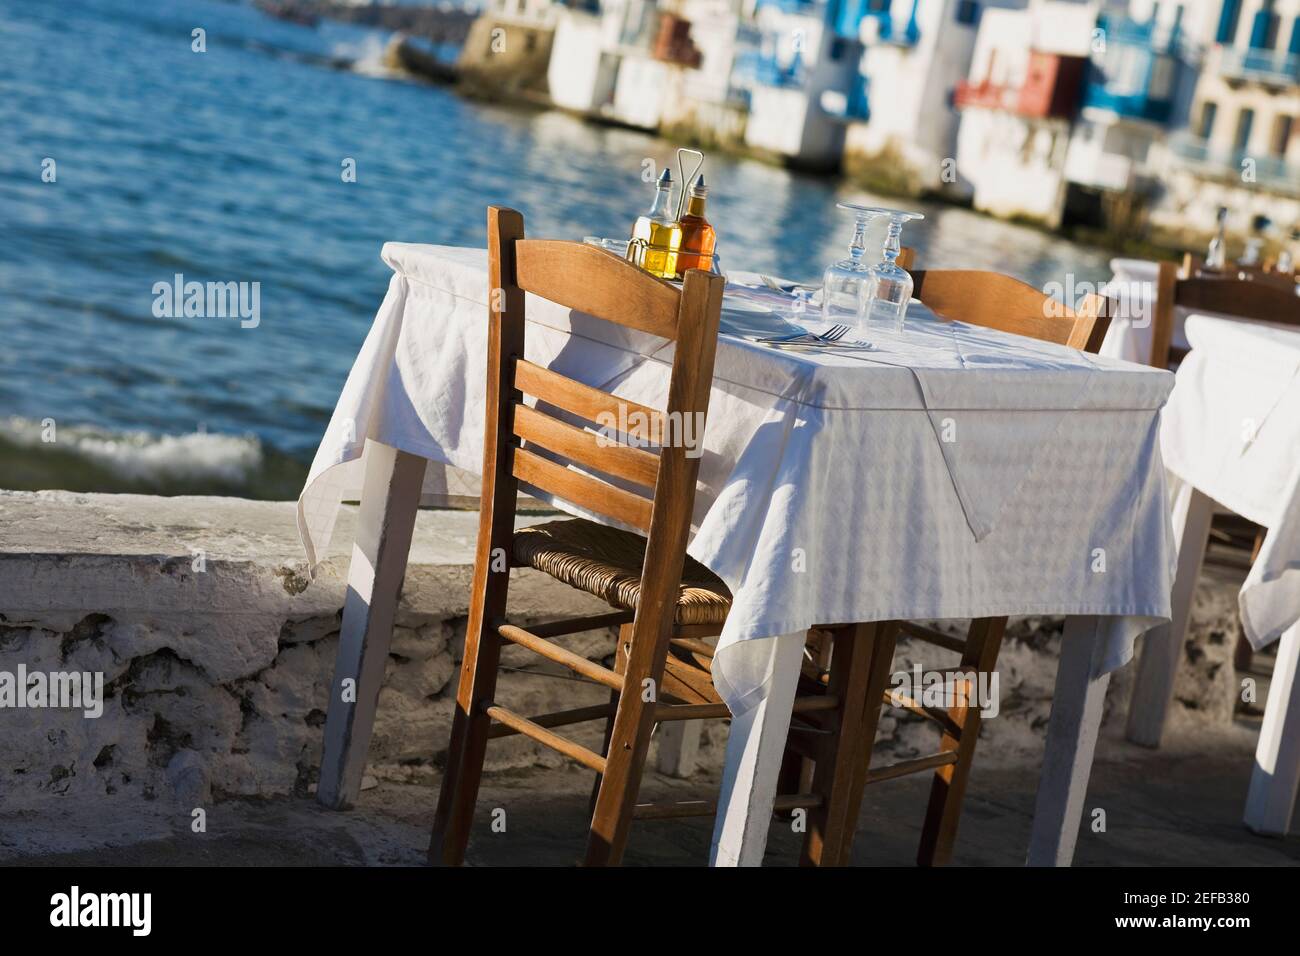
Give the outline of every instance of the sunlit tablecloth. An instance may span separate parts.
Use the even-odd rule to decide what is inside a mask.
[[[723,578],[735,597],[713,671],[721,693],[736,714],[763,700],[775,676],[762,638],[797,633],[816,623],[1050,613],[1103,616],[1109,628],[1104,671],[1128,661],[1136,635],[1168,616],[1173,550],[1158,437],[1159,412],[1174,381],[1171,374],[958,323],[942,323],[914,303],[904,335],[872,331],[875,352],[779,352],[726,333],[720,338],[689,552]],[[359,486],[359,465],[366,437],[427,458],[434,488],[444,465],[473,474],[481,468],[487,316],[486,254],[481,250],[389,243],[382,254],[395,275],[340,398],[299,502],[299,529],[311,564],[330,536],[340,499]],[[529,297],[526,347],[529,360],[642,404],[664,406],[672,344]],[[731,287],[723,331],[753,328],[753,301],[772,301],[770,292]]]
[[[1192,315],[1185,324],[1191,351],[1178,370],[1176,384],[1165,412],[1161,443],[1166,464],[1172,474],[1226,507],[1269,530],[1240,593],[1240,612],[1246,634],[1256,648],[1269,644],[1300,619],[1300,329]]]

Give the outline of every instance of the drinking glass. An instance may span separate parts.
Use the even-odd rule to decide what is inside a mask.
[[[848,202],[839,202],[836,207],[853,213],[855,218],[855,229],[849,248],[849,256],[831,264],[823,273],[822,302],[823,317],[828,321],[834,318],[857,317],[864,288],[869,280],[868,264],[862,260],[864,254],[867,224],[872,219],[889,211]]]
[[[901,230],[907,221],[924,219],[923,214],[896,210],[874,210],[876,214],[888,217],[888,229],[882,252],[882,260],[868,269],[868,282],[864,284],[859,302],[858,324],[867,327],[890,327],[896,332],[902,331],[906,311],[911,298],[914,284],[911,275],[895,262],[901,251]]]

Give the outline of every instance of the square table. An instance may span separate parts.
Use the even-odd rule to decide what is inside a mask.
[[[1300,685],[1296,675],[1300,652],[1300,328],[1191,314],[1185,324],[1191,350],[1178,369],[1176,384],[1165,412],[1161,444],[1166,465],[1175,477],[1174,522],[1179,545],[1171,624],[1145,637],[1130,712],[1129,738],[1152,747],[1159,744],[1190,617],[1190,610],[1216,504],[1268,529],[1264,541],[1239,594],[1243,630],[1256,650],[1281,639],[1268,697],[1244,819],[1257,833],[1286,834],[1300,783]]]
[[[689,553],[719,575],[733,593],[733,608],[719,640],[713,678],[733,714],[712,862],[753,865],[761,861],[806,630],[819,623],[1060,613],[1067,622],[1029,853],[1030,863],[1070,863],[1110,671],[1129,660],[1136,635],[1169,619],[1174,550],[1158,436],[1159,413],[1173,384],[1170,373],[938,318],[913,302],[904,334],[872,330],[873,350],[775,350],[747,339],[789,301],[735,273],[724,307]],[[341,632],[339,674],[358,675],[356,705],[331,698],[318,796],[326,805],[347,803],[360,779],[395,604],[421,489],[448,492],[458,476],[481,469],[488,297],[483,250],[389,243],[382,254],[395,276],[341,396],[299,501],[299,526],[310,564],[330,534],[338,504],[361,484],[361,518]],[[663,407],[673,344],[528,296],[527,359],[632,401]],[[552,502],[568,512],[610,524],[562,502]]]

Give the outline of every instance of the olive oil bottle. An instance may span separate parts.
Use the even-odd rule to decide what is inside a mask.
[[[657,181],[655,199],[649,211],[635,221],[632,237],[634,241],[640,240],[636,253],[635,263],[657,277],[672,279],[677,274],[677,257],[682,237],[682,229],[675,217],[671,200],[673,183],[670,170],[665,168]]]
[[[677,274],[682,277],[689,269],[711,270],[716,242],[716,233],[713,226],[705,219],[705,207],[708,189],[702,174],[692,183],[688,196],[687,209],[681,220],[682,237],[680,251],[677,257]]]

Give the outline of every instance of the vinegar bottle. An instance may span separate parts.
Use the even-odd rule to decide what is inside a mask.
[[[665,168],[657,181],[655,201],[648,212],[636,220],[633,232],[633,240],[643,240],[645,247],[637,253],[638,259],[637,264],[653,275],[663,278],[674,278],[677,272],[677,256],[682,236],[682,229],[674,215],[671,198],[673,182],[670,170]]]
[[[688,269],[711,270],[716,242],[715,228],[705,219],[705,208],[708,189],[702,174],[696,178],[689,191],[687,211],[681,221],[682,234],[680,251],[677,257],[676,269],[678,276],[683,276]]]

